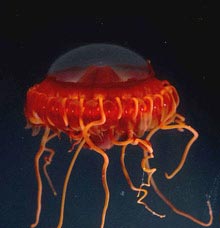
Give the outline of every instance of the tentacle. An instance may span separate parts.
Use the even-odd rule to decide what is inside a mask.
[[[39,168],[39,161],[43,153],[44,153],[46,144],[48,141],[50,130],[48,127],[45,127],[45,130],[41,140],[40,147],[36,155],[35,156],[35,164],[34,162],[35,168],[35,173],[37,181],[38,190],[37,195],[37,205],[35,221],[30,227],[33,228],[37,226],[38,225],[41,211],[41,207],[42,191],[42,182],[40,173]]]
[[[156,168],[148,170],[145,166],[145,160],[148,159],[153,158],[153,150],[151,146],[152,145],[149,145],[150,140],[153,135],[161,128],[159,127],[156,128],[152,129],[147,135],[145,140],[140,139],[138,139],[142,141],[142,145],[143,143],[145,144],[145,148],[142,147],[144,155],[143,159],[141,164],[143,172],[142,175],[141,183],[140,187],[144,187],[145,186],[149,187],[150,185],[150,179],[153,173],[156,172]],[[145,173],[147,173],[148,177],[148,178],[147,182],[144,182],[145,177]],[[140,193],[139,191],[138,195],[138,197]]]
[[[44,150],[44,152],[48,152],[50,153],[48,157],[48,155],[44,157],[44,161],[43,170],[45,176],[52,191],[55,197],[57,194],[57,193],[54,187],[51,179],[49,175],[47,170],[47,166],[51,164],[54,154],[55,156],[55,151],[52,149],[45,147]],[[52,133],[54,134],[49,135],[47,139],[47,143],[55,137],[58,136],[57,133]]]
[[[102,180],[103,188],[105,193],[105,197],[103,209],[101,223],[100,228],[104,228],[105,220],[108,207],[110,197],[109,186],[108,188],[107,177],[107,170],[109,162],[109,159],[106,153],[100,148],[96,146],[95,145],[90,139],[87,143],[93,151],[94,151],[100,154],[103,158],[102,175]]]
[[[210,216],[208,223],[201,221],[193,216],[181,210],[180,210],[173,205],[163,194],[158,188],[155,182],[153,176],[151,179],[151,184],[154,189],[154,190],[161,199],[172,209],[175,213],[187,218],[200,225],[206,227],[211,226],[211,225],[213,221],[213,215],[210,200],[209,202],[209,198],[206,203],[207,203],[208,208],[209,212],[209,216]],[[146,160],[146,168],[147,166],[149,170],[150,168],[150,166],[148,160]]]
[[[189,151],[192,145],[196,140],[197,139],[199,134],[198,133],[195,129],[190,126],[185,124],[182,120],[178,119],[177,119],[174,121],[178,124],[168,125],[161,127],[162,130],[177,129],[186,129],[190,131],[193,135],[193,136],[189,141],[186,146],[181,158],[180,162],[174,171],[170,174],[165,173],[166,178],[168,179],[172,179],[182,168],[184,164],[187,157]]]
[[[135,143],[139,145],[143,150],[143,157],[141,162],[141,166],[144,173],[147,173],[148,178],[147,183],[142,183],[141,186],[150,186],[150,180],[154,172],[156,172],[156,168],[152,168],[148,169],[145,164],[147,160],[148,160],[154,157],[153,152],[152,146],[151,146],[149,141],[141,139],[135,139]]]
[[[91,127],[101,125],[105,123],[106,119],[106,118],[103,107],[103,99],[102,97],[98,97],[99,103],[100,112],[101,116],[100,120],[92,121],[86,125],[85,126],[82,118],[80,118],[80,125],[83,130],[83,136],[85,140],[85,141],[90,148],[92,150],[98,153],[103,157],[102,176],[102,181],[103,187],[105,194],[105,198],[102,215],[101,223],[100,228],[104,228],[105,220],[109,202],[110,195],[107,180],[107,170],[109,162],[108,156],[107,155],[104,150],[103,150],[95,145],[90,138],[88,133]],[[83,106],[83,98],[81,101],[81,105]]]
[[[132,190],[138,192],[138,197],[137,203],[142,205],[151,213],[156,216],[161,217],[159,218],[163,218],[166,216],[164,215],[159,214],[150,208],[143,200],[147,196],[148,192],[147,190],[142,188],[142,187],[139,188],[135,187],[130,178],[129,174],[125,165],[124,156],[125,158],[125,153],[127,145],[123,145],[125,146],[122,146],[121,154],[121,158],[120,158],[122,170],[126,179],[128,184]],[[143,195],[139,197],[141,191],[142,194],[143,192]]]
[[[70,176],[76,160],[82,148],[85,143],[85,142],[84,138],[79,145],[77,149],[74,154],[68,169],[67,172],[64,182],[62,196],[60,212],[60,216],[59,221],[57,228],[61,228],[63,223],[64,213],[65,201],[67,189],[68,184]]]
[[[55,151],[54,150],[49,148],[45,148],[45,151],[50,153],[49,156],[45,156],[44,158],[44,162],[45,162],[43,166],[43,171],[45,176],[52,191],[55,197],[57,194],[57,193],[55,189],[51,179],[49,175],[47,169],[47,165],[48,167],[51,163],[54,155],[55,155]]]
[[[173,121],[178,124],[176,124],[163,126],[163,127],[159,126],[156,128],[151,130],[148,134],[146,138],[148,142],[154,134],[160,129],[166,130],[171,129],[176,129],[181,131],[184,129],[186,129],[192,132],[193,136],[189,142],[187,144],[183,153],[180,163],[171,175],[165,174],[168,179],[169,179],[175,176],[181,169],[184,164],[185,161],[189,150],[193,143],[198,137],[198,135],[197,131],[190,126],[186,125],[184,121],[186,121],[184,117],[178,114],[174,114]],[[208,222],[206,223],[201,221],[189,214],[176,208],[162,193],[158,188],[156,184],[152,175],[151,174],[150,182],[155,191],[162,200],[176,213],[187,218],[200,225],[207,227],[211,225],[213,221],[213,215],[211,205],[209,198],[206,202],[208,207],[210,217]],[[145,162],[145,167],[149,170],[151,170],[148,159],[142,162]]]

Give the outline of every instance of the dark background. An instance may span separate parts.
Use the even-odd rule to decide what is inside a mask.
[[[0,127],[1,131],[0,164],[1,197],[0,212],[1,221],[0,226],[6,228],[28,227],[34,218],[36,197],[36,184],[33,165],[34,157],[39,145],[41,135],[31,138],[31,131],[23,129],[26,123],[23,111],[26,91],[29,87],[43,79],[53,61],[62,54],[80,45],[99,42],[118,44],[135,51],[147,59],[151,60],[159,79],[167,79],[178,89],[181,101],[178,111],[186,117],[188,123],[198,130],[200,137],[192,147],[186,163],[183,169],[176,178],[169,181],[165,179],[163,173],[174,169],[178,162],[185,144],[190,137],[188,132],[181,133],[174,131],[163,131],[155,135],[152,140],[155,156],[152,166],[158,169],[155,178],[160,188],[169,199],[179,208],[205,221],[209,220],[205,202],[206,194],[210,195],[215,218],[212,227],[219,227],[220,199],[219,137],[219,112],[218,108],[219,100],[218,84],[212,71],[213,59],[213,48],[214,43],[208,14],[209,8],[205,1],[195,1],[189,5],[181,4],[161,6],[161,12],[157,11],[157,7],[147,9],[145,16],[73,16],[75,13],[53,13],[25,10],[20,6],[2,13],[0,35],[0,100],[1,104]],[[143,227],[160,228],[164,227],[195,228],[200,227],[192,222],[173,213],[151,190],[146,200],[157,212],[165,213],[167,217],[162,220],[149,214],[144,208],[136,204],[136,194],[129,189],[120,169],[119,156],[120,152],[119,148],[114,148],[108,152],[110,159],[108,178],[111,197],[106,219],[105,228],[130,228]],[[87,228],[99,228],[104,196],[101,183],[101,158],[90,150],[83,150],[74,168],[68,191],[64,227]],[[60,197],[64,175],[72,154],[67,154],[70,144],[66,137],[62,136],[61,140],[55,139],[49,145],[57,152],[49,171],[56,187],[59,196],[54,198],[44,178],[43,207],[39,227],[56,227],[58,219]],[[136,185],[140,184],[142,173],[140,167],[141,151],[134,147],[130,147],[126,160],[127,166]],[[148,12],[155,12],[150,16]]]

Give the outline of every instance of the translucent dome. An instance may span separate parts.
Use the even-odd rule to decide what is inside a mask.
[[[148,63],[141,56],[134,52],[126,48],[117,45],[107,44],[90,44],[88,45],[82,46],[72,50],[61,56],[52,64],[48,72],[48,76],[52,75],[56,77],[56,79],[61,81],[76,82],[83,76],[88,68],[92,66],[96,66],[101,68],[107,66],[112,68],[116,74],[120,77],[122,81],[126,81],[130,78],[135,78],[140,79],[146,77],[146,73],[148,73]]]

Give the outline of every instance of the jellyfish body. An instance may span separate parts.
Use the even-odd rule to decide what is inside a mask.
[[[161,199],[176,213],[186,217],[203,226],[209,226],[212,222],[211,202],[207,201],[211,220],[205,223],[178,209],[160,192],[153,178],[156,168],[151,168],[148,161],[154,157],[153,149],[150,143],[150,139],[158,130],[181,129],[189,130],[194,135],[186,146],[179,164],[171,174],[165,174],[168,179],[174,177],[181,169],[185,162],[189,149],[198,136],[196,130],[185,124],[185,118],[176,112],[179,104],[179,97],[175,87],[165,80],[157,79],[150,62],[145,60],[137,54],[125,48],[116,45],[102,44],[93,44],[77,48],[58,58],[49,70],[45,80],[35,85],[28,90],[25,108],[25,115],[29,126],[33,128],[34,135],[41,127],[45,129],[38,152],[35,157],[35,169],[38,185],[36,220],[30,227],[36,227],[39,221],[41,209],[42,183],[39,168],[39,161],[44,152],[49,152],[49,156],[45,156],[44,172],[49,184],[55,195],[57,195],[47,171],[47,166],[51,164],[55,151],[46,147],[46,143],[63,132],[74,142],[72,147],[78,145],[66,175],[63,188],[60,216],[58,227],[62,227],[64,215],[66,192],[68,181],[77,157],[82,148],[86,147],[99,154],[103,157],[102,176],[102,182],[105,193],[105,197],[100,228],[104,227],[106,214],[110,196],[107,180],[107,170],[109,161],[106,151],[114,146],[121,146],[121,162],[122,170],[131,189],[138,193],[137,203],[142,205],[153,214],[163,218],[164,216],[152,210],[144,201],[148,192],[146,188],[152,186]],[[140,165],[143,171],[147,176],[147,180],[139,186],[134,186],[125,165],[124,158],[127,145],[138,145],[143,151],[143,157]]]

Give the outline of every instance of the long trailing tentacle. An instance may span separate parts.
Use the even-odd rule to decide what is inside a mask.
[[[176,114],[175,124],[171,125],[166,125],[160,128],[163,130],[177,129],[179,130],[186,129],[190,131],[193,135],[193,136],[189,141],[186,146],[181,158],[180,162],[174,171],[170,174],[165,173],[165,177],[168,179],[172,179],[182,168],[185,162],[189,151],[192,145],[196,140],[198,137],[198,133],[195,129],[190,126],[185,124],[184,119],[183,117],[178,114]]]
[[[164,195],[158,188],[155,182],[153,177],[151,177],[150,182],[151,180],[151,184],[154,190],[161,199],[172,209],[175,213],[187,218],[198,224],[202,226],[207,227],[211,225],[213,221],[213,214],[210,201],[209,202],[209,198],[206,203],[207,203],[208,208],[209,212],[209,221],[207,222],[200,221],[200,220],[189,214],[175,207]],[[146,168],[147,166],[149,170],[150,168],[149,162],[147,159],[146,162]]]
[[[181,131],[184,129],[186,129],[192,132],[193,136],[187,144],[183,153],[182,158],[179,164],[175,170],[170,175],[166,174],[165,175],[167,179],[171,179],[172,178],[180,171],[184,164],[188,153],[190,148],[194,142],[198,137],[198,135],[197,131],[190,126],[186,125],[184,121],[186,121],[184,117],[178,114],[174,114],[173,120],[174,124],[169,125],[159,126],[149,132],[146,138],[148,142],[154,134],[159,130],[161,129],[165,130],[172,129],[176,129]],[[208,207],[210,217],[208,223],[204,222],[185,212],[176,208],[163,194],[158,188],[155,182],[153,177],[151,175],[150,182],[150,183],[158,195],[174,212],[191,220],[196,223],[202,226],[207,227],[211,225],[213,221],[213,215],[210,201],[209,198],[206,202]],[[149,164],[149,160],[145,158],[145,166],[147,169],[151,169]],[[147,157],[146,153],[144,153],[144,157]],[[148,182],[149,182],[149,176],[148,178]],[[142,186],[147,184],[142,184]]]
[[[55,189],[51,179],[49,175],[47,170],[48,166],[52,163],[52,160],[55,154],[55,151],[53,149],[45,147],[44,150],[44,152],[48,152],[50,154],[45,156],[44,155],[44,160],[43,171],[49,185],[55,197],[57,194],[57,193]],[[47,143],[58,135],[57,133],[52,133],[54,134],[49,135],[47,141]]]
[[[99,154],[103,157],[102,176],[102,181],[103,187],[105,194],[104,207],[103,205],[102,217],[101,221],[100,228],[104,228],[105,220],[109,202],[110,196],[110,194],[107,181],[107,170],[109,162],[109,159],[107,155],[104,150],[103,150],[94,144],[92,140],[90,139],[89,132],[90,129],[95,126],[102,125],[105,123],[106,119],[103,106],[103,99],[100,95],[100,97],[98,97],[100,113],[101,116],[99,120],[93,121],[86,125],[85,126],[82,118],[80,118],[80,125],[82,130],[83,128],[83,136],[85,140],[85,141],[90,148],[91,149]],[[80,104],[81,102],[81,106],[83,106],[83,99],[81,99]]]
[[[76,160],[82,148],[85,143],[85,142],[84,138],[80,143],[77,149],[74,154],[70,164],[68,168],[67,173],[65,177],[63,188],[61,203],[60,214],[59,222],[57,228],[61,228],[63,223],[64,213],[65,201],[67,189],[68,184],[70,176]]]
[[[42,182],[39,167],[39,161],[41,157],[45,150],[46,142],[47,144],[50,132],[50,129],[47,127],[45,127],[45,130],[41,140],[40,147],[38,151],[35,156],[35,160],[34,164],[35,170],[35,175],[36,175],[38,191],[37,192],[37,204],[36,213],[35,222],[30,225],[31,228],[33,228],[37,226],[38,225],[41,211],[41,207],[42,191]]]
[[[146,151],[143,147],[143,157],[141,165],[142,167],[143,172],[142,175],[141,183],[140,187],[146,186],[149,187],[150,185],[150,179],[152,175],[156,170],[157,169],[151,169],[150,168],[151,172],[145,172],[147,171],[147,167],[145,165],[145,160],[148,159],[153,158],[153,151],[151,146],[148,146],[148,150]],[[143,142],[147,145],[149,145],[150,140],[153,135],[161,128],[159,127],[152,129],[147,135],[145,139],[146,140],[142,140],[142,145],[143,143]],[[147,182],[144,181],[145,177],[145,173],[147,173]],[[139,191],[138,196],[140,193]],[[150,152],[152,153],[149,153]]]
[[[170,124],[162,123],[157,127],[153,129],[147,134],[146,139],[148,142],[156,132],[161,129],[162,130],[167,130],[176,129],[180,131],[183,131],[183,129],[187,129],[189,131],[193,134],[193,136],[189,141],[186,146],[182,155],[182,157],[178,165],[174,171],[171,174],[165,173],[165,177],[168,179],[172,179],[182,168],[185,162],[189,151],[194,142],[196,141],[199,135],[197,131],[193,128],[185,123],[185,118],[179,114],[175,114],[172,119],[173,124]]]
[[[55,155],[55,151],[53,149],[49,148],[45,148],[45,151],[50,153],[49,156],[45,156],[44,159],[43,171],[49,185],[55,197],[57,194],[57,193],[54,186],[52,181],[48,173],[47,168],[51,163],[54,155]]]
[[[104,228],[105,220],[108,207],[110,197],[109,186],[108,188],[107,177],[107,170],[109,162],[109,159],[105,151],[100,148],[96,146],[95,145],[92,141],[87,141],[87,143],[92,149],[94,151],[98,153],[102,156],[103,160],[102,171],[102,180],[103,188],[105,193],[105,197],[103,209],[101,223],[100,228]]]
[[[147,204],[148,203],[143,202],[144,198],[146,198],[148,191],[147,190],[142,188],[142,186],[138,188],[134,186],[134,185],[131,180],[128,172],[126,167],[124,159],[127,145],[123,145],[125,146],[122,146],[121,154],[121,158],[120,158],[122,170],[126,179],[128,184],[132,190],[138,192],[138,198],[137,203],[142,205],[151,213],[156,216],[161,217],[159,218],[163,218],[166,216],[161,214],[160,214],[151,209]],[[152,172],[152,169],[148,169],[149,172]],[[141,196],[139,196],[141,192],[142,193],[144,194]]]

